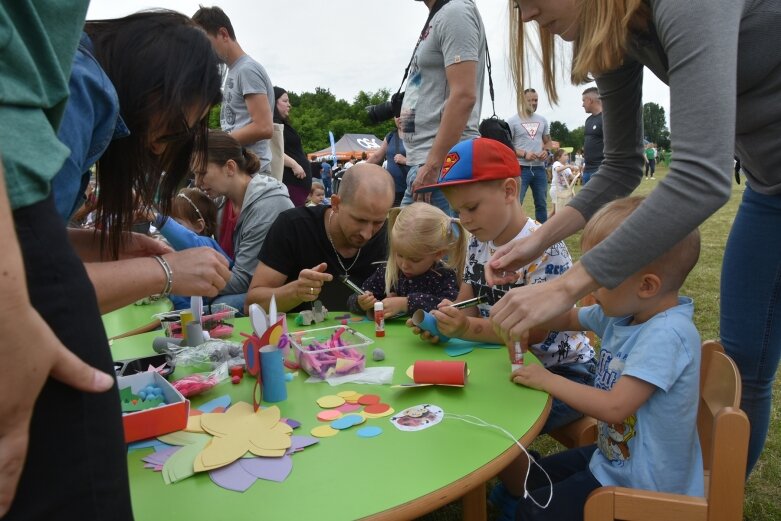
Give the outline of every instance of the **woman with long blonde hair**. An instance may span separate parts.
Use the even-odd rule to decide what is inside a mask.
[[[528,54],[535,31],[539,35],[536,53],[541,57],[544,83],[551,100],[557,101],[557,66],[563,63],[555,36],[572,43],[570,79],[576,85],[595,79],[603,104],[605,159],[598,172],[570,203],[529,238],[499,248],[488,267],[490,281],[502,282],[503,274],[539,255],[550,245],[578,231],[606,202],[629,194],[641,183],[643,162],[642,86],[645,68],[670,86],[670,127],[674,152],[668,175],[632,215],[603,242],[583,256],[567,273],[544,287],[515,288],[491,311],[494,324],[508,337],[514,337],[570,308],[577,300],[599,287],[615,288],[626,278],[664,253],[724,205],[731,195],[733,170],[737,181],[747,179],[742,200],[725,249],[721,282],[721,341],[740,369],[743,383],[742,407],[751,421],[748,473],[762,451],[769,424],[772,385],[781,354],[781,249],[778,231],[781,227],[781,149],[778,145],[781,124],[781,3],[764,0],[712,0],[708,2],[672,0],[510,0],[512,61],[516,91],[521,92],[528,78]]]

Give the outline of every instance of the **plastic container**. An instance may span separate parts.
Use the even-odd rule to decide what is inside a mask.
[[[371,339],[347,326],[341,325],[291,333],[288,335],[297,361],[300,367],[311,376],[323,379],[334,376],[341,376],[361,372],[365,369],[366,357],[366,347],[373,343]]]
[[[167,355],[161,354],[144,357],[115,361],[114,366],[116,376],[128,376],[139,373],[147,372],[150,366],[156,367],[164,366],[162,370],[158,373],[166,379],[174,370],[174,365]]]
[[[226,304],[215,304],[210,306],[206,305],[203,309],[203,316],[201,322],[203,331],[208,332],[211,338],[226,338],[231,336],[233,332],[233,322],[238,310]],[[166,337],[177,338],[182,338],[183,334],[180,317],[180,313],[190,310],[181,310],[172,312],[156,314],[154,317],[160,320]]]

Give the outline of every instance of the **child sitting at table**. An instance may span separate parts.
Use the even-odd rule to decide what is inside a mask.
[[[600,288],[594,292],[597,305],[572,310],[546,324],[550,328],[587,329],[594,331],[603,339],[594,387],[577,384],[562,378],[537,365],[530,364],[512,374],[513,382],[545,391],[598,420],[598,443],[588,447],[572,449],[543,459],[539,462],[553,481],[553,498],[547,509],[542,510],[527,498],[518,501],[517,519],[532,520],[581,519],[586,499],[592,490],[602,486],[616,486],[698,496],[704,493],[701,451],[696,428],[700,371],[700,338],[692,320],[694,308],[691,298],[679,297],[679,289],[698,260],[700,249],[699,231],[695,230],[655,261],[642,268],[614,289]],[[585,227],[581,241],[583,252],[588,251],[607,237],[641,204],[642,197],[630,197],[609,203],[594,215]],[[500,476],[506,490],[505,498],[523,495],[525,468],[520,472],[514,462]],[[525,488],[537,501],[544,502],[549,494],[548,480],[534,472]]]
[[[515,283],[501,286],[488,286],[485,278],[484,267],[498,247],[515,239],[530,236],[540,225],[526,215],[519,199],[520,175],[518,162],[512,150],[498,141],[486,138],[465,140],[454,146],[447,156],[437,184],[422,188],[417,192],[441,189],[452,208],[460,214],[460,222],[472,235],[468,248],[468,257],[457,301],[483,296],[487,300],[476,307],[460,310],[449,306],[451,300],[443,300],[432,314],[436,317],[438,330],[444,335],[467,340],[490,343],[504,343],[491,327],[488,317],[492,306],[511,288],[525,285],[542,283],[566,272],[572,264],[569,252],[562,241],[547,250],[543,256],[518,271],[518,278]],[[595,371],[594,351],[584,333],[579,330],[545,330],[534,330],[529,338],[530,350],[552,371],[576,382],[591,385]],[[554,399],[550,414],[542,432],[548,432],[579,418],[583,414]],[[439,339],[421,331],[408,320],[408,326],[427,340],[436,343]]]
[[[355,303],[363,311],[373,315],[374,302],[382,301],[385,317],[411,313],[419,309],[432,310],[444,299],[454,299],[459,292],[460,276],[465,262],[467,233],[458,221],[451,218],[438,208],[426,203],[419,202],[402,208],[391,208],[388,219],[389,239],[389,254],[387,265],[382,265],[363,282],[364,295],[350,298],[351,310]]]
[[[223,250],[213,237],[217,221],[217,208],[214,202],[198,188],[183,188],[175,197],[172,204],[170,217],[158,215],[152,220],[160,233],[173,248],[178,251],[190,248],[205,246],[213,248],[224,256],[229,261],[231,268],[234,262]],[[189,297],[171,295],[170,297],[175,309],[187,309],[190,305]]]

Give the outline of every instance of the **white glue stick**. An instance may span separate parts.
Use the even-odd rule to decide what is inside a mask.
[[[512,371],[514,371],[524,367],[524,358],[523,349],[520,341],[515,340],[513,347],[511,365]]]

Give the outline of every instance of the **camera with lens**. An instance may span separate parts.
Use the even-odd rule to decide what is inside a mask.
[[[404,96],[404,92],[397,92],[392,95],[390,100],[376,105],[372,105],[365,107],[369,120],[373,123],[377,124],[390,119],[393,117],[398,117],[400,116],[402,104]]]

